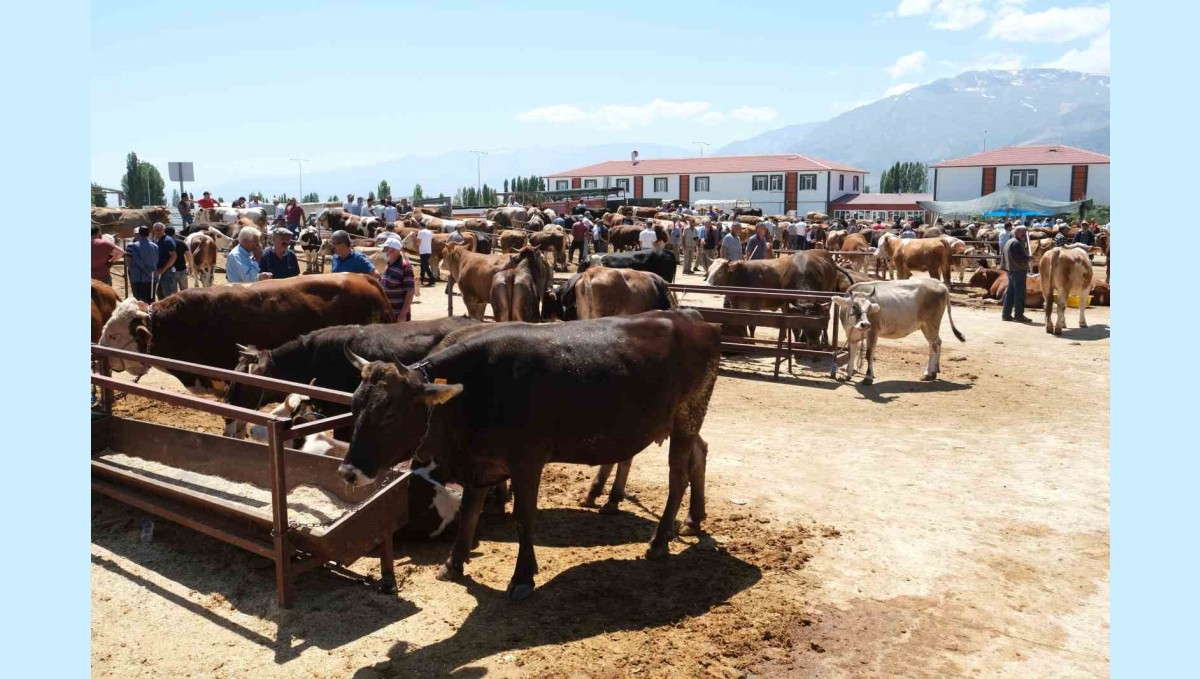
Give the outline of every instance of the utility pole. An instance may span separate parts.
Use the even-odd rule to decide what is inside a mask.
[[[482,202],[483,198],[481,190],[481,160],[482,156],[489,155],[485,152],[480,150],[472,150],[469,152],[476,154],[477,158],[477,188],[478,200]]]
[[[303,197],[302,170],[302,162],[311,162],[306,159],[292,158],[288,160],[298,163],[299,181],[299,193],[297,197],[297,201],[298,203],[303,201]]]
[[[700,157],[703,158],[704,156],[704,147],[710,146],[707,142],[697,141],[691,142],[698,146],[700,151]]]
[[[986,152],[987,148],[987,130],[984,130],[983,143],[983,151]]]

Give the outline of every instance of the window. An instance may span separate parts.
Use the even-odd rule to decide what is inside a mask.
[[[709,177],[706,176],[702,177],[694,177],[694,192],[709,192],[710,188]]]
[[[857,193],[860,187],[860,177],[856,175],[853,178],[853,191]]]
[[[622,179],[616,179],[616,188],[618,188],[627,191],[629,190],[629,178],[624,178]]]
[[[784,191],[784,176],[781,174],[770,175],[769,187],[771,191]]]
[[[668,178],[664,177],[656,177],[653,181],[653,191],[657,193],[664,193],[668,191]]]
[[[845,183],[844,181],[845,177],[844,174],[840,174],[839,177],[839,191],[844,191],[844,187]]]
[[[567,190],[569,187],[569,180],[556,180],[556,190]]]
[[[752,191],[766,191],[768,188],[768,175],[752,175]]]
[[[1010,186],[1019,187],[1037,187],[1038,170],[1025,169],[1023,170],[1012,170],[1010,174]]]
[[[583,188],[588,189],[593,189],[598,187],[598,180],[594,179],[585,179],[583,182]]]
[[[803,191],[809,190],[810,191],[815,191],[817,187],[817,174],[802,174],[798,176],[798,190]]]

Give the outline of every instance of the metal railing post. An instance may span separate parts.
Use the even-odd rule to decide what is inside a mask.
[[[283,454],[283,442],[280,436],[281,422],[272,422],[268,427],[268,446],[271,486],[274,550],[278,605],[282,608],[290,608],[293,602],[292,569],[288,522],[287,491]]]

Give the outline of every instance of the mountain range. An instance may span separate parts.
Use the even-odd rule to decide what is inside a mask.
[[[1060,143],[1105,153],[1109,152],[1109,77],[1055,69],[1028,69],[1012,71],[973,71],[935,81],[853,109],[825,121],[789,125],[717,148],[716,155],[801,153],[856,166],[870,171],[869,186],[886,168],[899,161],[934,162],[1006,145]],[[404,157],[379,163],[305,174],[304,185],[325,195],[373,190],[380,179],[387,179],[396,197],[407,195],[418,181],[426,195],[451,194],[458,188],[476,183],[476,156],[467,150],[434,155]],[[506,177],[544,175],[607,160],[628,158],[631,150],[637,149],[641,158],[694,156],[694,149],[650,143],[629,142],[577,147],[527,148],[492,151],[482,160],[483,182],[499,188]],[[228,198],[260,190],[269,195],[296,190],[295,176],[261,176],[225,182],[208,187],[216,195]]]

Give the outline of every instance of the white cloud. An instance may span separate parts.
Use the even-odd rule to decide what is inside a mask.
[[[587,115],[583,110],[571,105],[561,104],[534,108],[517,114],[516,119],[521,122],[535,122],[564,123],[579,122],[586,119]]]
[[[743,106],[731,111],[730,115],[737,120],[745,122],[767,122],[776,118],[778,114],[775,109],[768,107],[757,107]]]
[[[1110,32],[1105,32],[1104,34],[1093,39],[1085,49],[1072,49],[1058,59],[1043,66],[1050,68],[1057,68],[1092,73],[1107,74],[1110,70]]]
[[[1110,9],[1108,4],[1094,6],[1084,6],[1064,8],[1053,7],[1042,12],[1028,13],[1012,7],[1001,8],[990,28],[986,37],[1012,41],[1043,42],[1064,42],[1098,35],[1108,30],[1110,23]]]
[[[926,52],[922,51],[917,51],[900,57],[893,65],[885,69],[891,76],[893,80],[911,72],[919,72],[923,70],[926,57]]]
[[[992,52],[983,55],[968,65],[963,70],[1017,70],[1021,68],[1024,62],[1024,57],[1016,54],[1000,52]]]
[[[885,98],[901,94],[919,86],[915,83],[900,83],[888,88],[883,95]]]
[[[939,0],[934,11],[934,19],[931,23],[934,29],[955,31],[967,29],[982,23],[987,17],[987,12],[983,7],[983,0]]]
[[[932,0],[901,0],[895,12],[899,16],[903,17],[908,16],[914,16],[928,14],[931,10],[932,4]]]
[[[699,122],[707,125],[718,124],[725,121],[725,115],[719,112],[709,111],[698,118]]]

